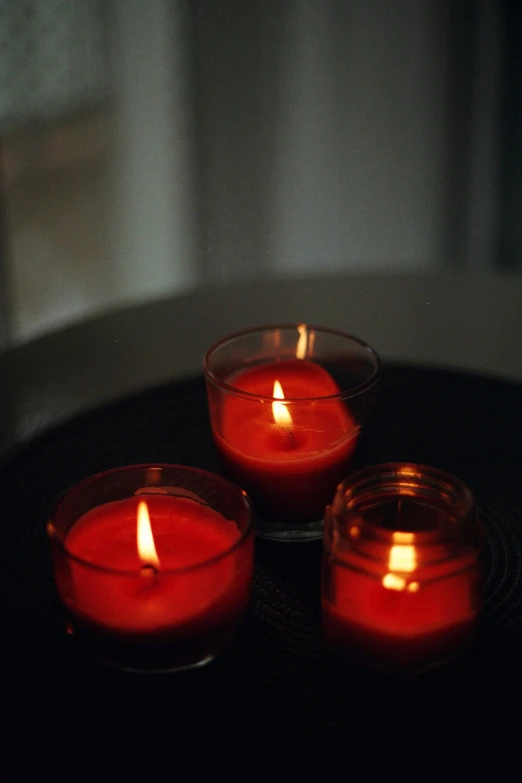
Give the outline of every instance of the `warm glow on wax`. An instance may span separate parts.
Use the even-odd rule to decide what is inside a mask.
[[[160,564],[156,550],[154,540],[150,523],[150,519],[147,505],[143,500],[138,504],[137,521],[137,544],[139,556],[143,564],[158,568]]]
[[[409,532],[395,531],[393,534],[393,544],[412,544],[414,540],[414,534]]]
[[[384,587],[388,589],[399,590],[403,590],[406,585],[406,581],[403,577],[393,573],[387,573],[383,578],[382,583]]]
[[[278,401],[285,399],[282,387],[278,380],[274,381],[273,396],[275,399],[272,403],[272,409],[274,421],[278,424],[286,425],[290,425],[293,423],[291,415],[286,404]]]

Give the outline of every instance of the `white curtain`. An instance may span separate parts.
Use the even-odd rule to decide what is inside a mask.
[[[43,150],[37,139],[44,129],[58,125],[75,114],[85,112],[103,103],[107,96],[107,72],[105,60],[105,24],[103,0],[0,0],[0,350],[7,345],[10,335],[16,337],[16,319],[18,307],[13,279],[13,264],[17,265],[16,273],[20,271],[19,267],[27,261],[25,253],[13,259],[11,227],[8,216],[10,197],[5,185],[12,169],[24,170],[42,165],[42,151],[50,158],[58,157],[51,149]],[[22,136],[13,150],[6,141],[21,132]],[[34,301],[46,301],[46,291],[40,290]],[[47,314],[40,306],[44,329]],[[35,245],[41,247],[46,243],[37,238]],[[55,144],[61,144],[58,135]]]
[[[215,3],[210,0],[197,0],[192,4],[197,71],[196,83],[202,164],[201,195],[208,241],[203,249],[209,274],[225,279],[232,269],[238,274],[255,274],[260,264],[282,273],[371,270],[435,270],[442,267],[517,269],[522,263],[522,6],[519,0],[305,0]]]
[[[57,116],[68,115],[102,99],[106,80],[104,64],[103,0],[0,0],[0,128],[2,132],[25,125],[56,120]]]
[[[419,270],[435,268],[441,262],[444,237],[442,222],[444,180],[446,51],[442,21],[444,3],[437,1],[315,0],[214,3],[210,0],[194,2],[197,73],[196,81],[202,161],[201,187],[208,241],[203,249],[209,274],[225,279],[232,267],[237,274],[256,275],[260,265],[284,274],[314,273],[329,270]]]
[[[71,170],[68,183],[76,183],[72,197],[60,195],[60,181],[38,186],[55,201],[36,200],[34,187],[11,200],[20,213],[13,223],[11,276],[15,291],[12,319],[16,339],[28,339],[41,331],[132,301],[180,292],[209,280],[276,275],[319,274],[330,271],[435,271],[446,266],[515,268],[520,262],[522,198],[520,92],[519,2],[505,0],[141,0],[0,0],[0,131],[64,116],[89,106],[102,105],[107,131],[103,160],[82,174]],[[31,227],[23,209],[31,198]]]

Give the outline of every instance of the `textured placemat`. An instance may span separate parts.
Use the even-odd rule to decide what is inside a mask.
[[[84,477],[113,466],[145,462],[173,462],[216,470],[209,428],[203,379],[197,378],[147,392],[86,415],[45,434],[5,461],[0,472],[0,603],[3,631],[3,704],[10,718],[9,748],[17,768],[62,769],[67,755],[97,766],[103,750],[104,770],[136,771],[140,761],[149,768],[135,737],[141,732],[154,747],[154,767],[182,757],[194,765],[209,763],[220,769],[251,763],[257,750],[259,759],[307,765],[313,756],[339,761],[349,752],[414,739],[417,750],[430,741],[443,724],[445,737],[487,734],[489,739],[508,722],[508,706],[522,696],[518,673],[522,650],[522,450],[521,446],[522,388],[514,384],[431,369],[388,367],[384,374],[378,404],[357,456],[360,464],[405,459],[435,465],[460,476],[475,491],[486,528],[488,548],[487,594],[480,643],[472,659],[411,682],[395,682],[353,670],[329,657],[322,649],[319,632],[319,543],[292,545],[258,542],[254,597],[247,621],[232,649],[204,670],[169,677],[126,675],[107,670],[78,657],[63,634],[52,587],[45,531],[48,511],[60,493]]]

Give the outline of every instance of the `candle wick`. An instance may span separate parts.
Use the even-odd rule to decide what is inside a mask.
[[[283,429],[282,432],[284,448],[290,450],[297,449],[297,442],[294,431],[293,425],[283,425]]]
[[[151,580],[155,579],[159,573],[158,569],[152,564],[145,564],[141,566],[140,571],[141,575],[144,579]]]

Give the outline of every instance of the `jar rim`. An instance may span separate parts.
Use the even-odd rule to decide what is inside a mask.
[[[401,463],[395,462],[369,466],[353,474],[339,484],[335,497],[327,512],[338,535],[346,540],[347,544],[362,552],[368,548],[376,553],[382,546],[383,550],[393,546],[414,546],[431,558],[441,546],[465,546],[475,541],[473,548],[477,548],[477,518],[474,498],[470,489],[459,479],[437,468],[413,463]],[[367,512],[395,499],[407,499],[441,513],[431,521],[432,527],[409,525],[401,526],[399,517],[396,528],[390,524],[384,524]]]
[[[216,352],[226,345],[247,336],[276,330],[291,331],[297,331],[300,327],[304,327],[308,330],[329,334],[355,344],[364,351],[369,363],[370,371],[367,378],[359,383],[329,395],[310,397],[287,397],[286,401],[298,404],[331,402],[337,400],[345,400],[352,399],[371,390],[379,381],[382,368],[381,360],[375,349],[360,338],[347,332],[340,330],[308,323],[286,322],[284,323],[271,323],[248,328],[224,336],[208,348],[203,359],[203,371],[207,382],[225,392],[241,398],[266,402],[270,402],[274,400],[273,396],[265,396],[242,390],[229,383],[212,369],[212,361]]]

